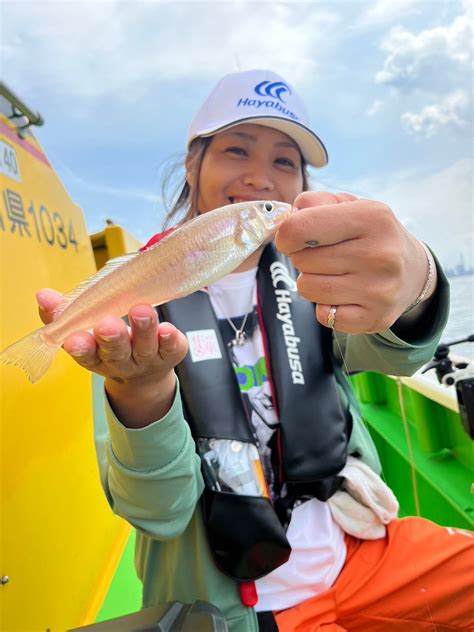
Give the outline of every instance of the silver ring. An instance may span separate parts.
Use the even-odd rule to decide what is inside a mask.
[[[327,319],[327,325],[330,329],[334,329],[336,316],[337,308],[339,306],[331,306],[329,310],[329,311]]]

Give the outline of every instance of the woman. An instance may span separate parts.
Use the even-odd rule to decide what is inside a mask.
[[[367,369],[408,375],[430,359],[445,325],[448,307],[448,287],[430,252],[398,222],[388,206],[349,195],[307,191],[306,163],[321,167],[328,161],[324,146],[309,126],[304,106],[292,87],[275,73],[258,70],[228,75],[218,84],[194,119],[189,133],[185,184],[170,219],[184,208],[187,219],[229,203],[266,199],[292,203],[297,210],[281,228],[274,243],[261,248],[230,275],[201,292],[161,307],[159,313],[149,305],[136,305],[129,310],[130,334],[123,320],[111,317],[98,323],[93,333],[77,332],[63,346],[81,366],[104,378],[105,400],[96,397],[97,445],[103,485],[111,507],[137,528],[137,569],[143,584],[143,606],[176,599],[187,603],[199,598],[214,603],[225,614],[230,631],[279,630],[390,630],[469,629],[467,546],[472,546],[470,534],[443,529],[421,519],[395,520],[396,503],[378,476],[379,462],[339,362],[335,363],[330,344],[334,333],[348,370]],[[350,468],[356,468],[383,505],[358,503],[357,496],[344,495]],[[42,318],[47,323],[59,296],[45,289],[38,296]],[[361,509],[367,521],[352,520]]]

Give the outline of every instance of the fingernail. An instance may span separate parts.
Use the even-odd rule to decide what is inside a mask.
[[[168,352],[172,352],[176,349],[177,345],[177,341],[172,339],[172,334],[170,331],[169,333],[165,333],[160,335],[160,342],[164,343],[166,346],[166,351]]]
[[[114,341],[118,339],[120,336],[120,334],[118,333],[116,334],[99,334],[99,336],[103,341],[108,342]]]
[[[161,325],[159,330],[160,334],[160,338],[167,339],[168,339],[175,334],[177,330],[176,329],[171,323],[167,322],[166,322],[162,328]]]
[[[42,307],[41,303],[43,303],[46,295],[45,294],[44,292],[39,291],[37,292],[36,293],[36,298],[37,302],[41,305],[39,306]]]
[[[151,323],[151,317],[133,317],[132,320],[133,324],[139,329],[146,329]]]
[[[68,353],[71,353],[69,354],[75,357],[82,357],[88,354],[86,349],[78,348],[73,350],[72,350]]]

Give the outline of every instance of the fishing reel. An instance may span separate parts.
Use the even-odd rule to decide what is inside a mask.
[[[438,346],[432,360],[422,371],[423,374],[434,368],[438,379],[441,384],[455,387],[459,408],[462,423],[465,430],[470,437],[474,439],[474,365],[466,360],[460,360],[454,361],[449,357],[451,346],[468,342],[474,342],[474,334],[465,338],[447,343],[443,343]]]

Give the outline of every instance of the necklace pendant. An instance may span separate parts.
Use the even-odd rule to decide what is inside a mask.
[[[235,344],[238,346],[243,346],[245,343],[247,337],[245,333],[243,331],[239,331],[236,333]]]
[[[228,347],[243,346],[245,343],[247,337],[245,333],[241,331],[237,331],[234,339],[233,339],[228,343]]]

